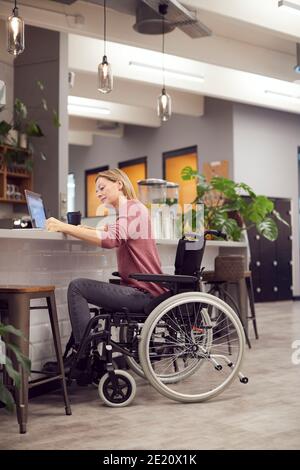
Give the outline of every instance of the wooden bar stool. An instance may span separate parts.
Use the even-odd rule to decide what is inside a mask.
[[[60,338],[55,296],[55,286],[18,286],[20,285],[6,286],[1,285],[0,288],[0,300],[6,304],[7,308],[4,318],[2,312],[2,321],[12,325],[23,333],[24,339],[11,334],[10,342],[18,346],[23,354],[28,357],[29,353],[30,311],[35,310],[48,309],[56,356],[60,373],[30,381],[28,381],[28,373],[16,362],[15,357],[11,356],[15,368],[21,372],[21,384],[19,389],[13,387],[10,379],[8,385],[13,388],[16,404],[17,416],[20,433],[26,433],[28,410],[28,390],[44,383],[60,380],[62,385],[65,408],[66,415],[71,415],[71,409],[67,392]],[[45,297],[46,301],[46,306],[30,307],[30,299],[40,299]]]
[[[206,284],[212,285],[209,291],[212,295],[217,295],[225,301],[232,303],[240,318],[244,327],[244,329],[247,343],[250,349],[251,345],[244,322],[240,314],[242,306],[242,283],[244,283],[246,287],[250,306],[251,316],[247,316],[245,320],[252,319],[256,339],[258,339],[258,335],[254,302],[254,297],[251,273],[251,271],[246,271],[244,267],[244,256],[240,255],[230,255],[226,256],[217,256],[215,259],[215,271],[204,271],[202,275],[202,281]],[[229,292],[229,285],[235,285],[237,296],[236,301]]]

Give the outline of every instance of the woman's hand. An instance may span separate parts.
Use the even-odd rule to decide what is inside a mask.
[[[53,217],[52,217],[46,220],[46,229],[51,232],[64,232],[65,226],[68,225]]]

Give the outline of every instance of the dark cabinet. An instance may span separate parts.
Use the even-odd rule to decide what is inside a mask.
[[[284,220],[288,222],[289,226],[278,222],[279,235],[275,242],[271,242],[258,234],[255,228],[250,229],[248,232],[251,254],[251,262],[250,267],[252,274],[255,298],[255,302],[263,302],[285,300],[292,299],[293,294],[292,289],[292,247],[291,224],[291,203],[289,199],[283,199],[275,198],[271,200],[274,202],[275,208],[280,214]]]

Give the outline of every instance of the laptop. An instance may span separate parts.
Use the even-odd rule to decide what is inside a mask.
[[[24,190],[29,214],[31,218],[32,224],[33,229],[46,230],[46,214],[42,196],[39,194],[28,190]]]

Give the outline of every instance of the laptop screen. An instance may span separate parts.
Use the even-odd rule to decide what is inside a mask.
[[[27,190],[25,190],[25,194],[28,208],[28,211],[32,221],[32,225],[34,229],[35,228],[45,229],[46,223],[46,218],[44,206],[43,201],[41,195]]]

